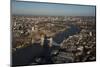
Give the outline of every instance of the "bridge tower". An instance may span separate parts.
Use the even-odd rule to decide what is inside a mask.
[[[53,39],[51,36],[48,40],[49,40],[49,45],[48,43],[49,47],[52,47]]]

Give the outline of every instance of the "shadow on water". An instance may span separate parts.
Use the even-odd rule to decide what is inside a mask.
[[[53,64],[53,61],[50,59],[52,58],[51,51],[56,48],[55,47],[54,45],[52,48],[49,48],[48,44],[48,40],[45,38],[44,42],[44,46],[42,46],[38,43],[35,43],[30,46],[26,47],[27,48],[22,48],[17,50],[13,53],[12,54],[12,65],[15,66],[32,65],[30,64],[36,65],[40,64],[38,65],[43,64]],[[76,26],[72,25],[71,24],[71,28],[62,32],[58,33],[53,39],[53,41],[54,41],[59,44],[60,43],[64,40],[65,36],[67,39],[68,36],[73,35],[80,31]]]

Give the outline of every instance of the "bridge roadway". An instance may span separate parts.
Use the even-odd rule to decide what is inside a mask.
[[[47,46],[47,43],[48,43],[47,41],[45,43],[44,46],[41,46],[39,43],[35,43],[32,45],[25,48],[18,49],[14,53],[12,53],[12,64],[13,66],[20,66],[20,65],[23,66],[23,65],[30,65],[31,63],[35,62],[35,58],[41,57],[44,58],[45,60],[47,60],[41,64],[49,64],[53,62],[51,61],[51,55],[50,54],[51,54],[51,52],[53,49],[58,49],[59,47],[58,44],[56,42],[53,42],[53,45],[54,45],[53,47],[49,47],[49,46]],[[56,46],[55,48],[54,46]],[[48,61],[47,63],[46,61]],[[57,46],[58,46],[58,47]],[[48,60],[49,60],[49,61]]]

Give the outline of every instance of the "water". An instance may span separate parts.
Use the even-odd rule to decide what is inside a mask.
[[[79,32],[81,30],[79,28],[74,25],[70,25],[71,28],[67,29],[64,31],[57,34],[53,39],[53,41],[54,41],[59,44],[66,38],[69,36],[73,35]]]
[[[34,60],[36,60],[36,58],[40,58],[40,59],[37,59],[37,60],[40,60],[40,62],[38,64],[50,64],[53,63],[50,59],[53,58],[51,57],[51,52],[55,47],[50,48],[48,47],[48,42],[45,40],[44,44],[46,45],[43,47],[40,46],[40,44],[34,44],[30,46],[25,48],[21,48],[21,49],[19,49],[12,54],[12,65],[14,65],[14,66],[19,66],[19,65],[29,65],[33,63],[34,64],[33,62],[34,62]],[[56,42],[59,45],[63,40],[69,36],[76,34],[77,32],[81,31],[75,26],[74,25],[70,25],[71,27],[70,29],[64,31],[59,33],[53,39],[54,42]],[[42,60],[40,60],[42,58]]]

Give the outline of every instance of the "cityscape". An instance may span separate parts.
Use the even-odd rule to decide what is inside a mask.
[[[61,16],[48,16],[50,17],[44,16],[13,16],[12,19],[13,24],[12,25],[12,33],[13,36],[12,43],[13,41],[12,50],[13,48],[12,52],[15,53],[13,52],[18,53],[15,51],[29,47],[35,43],[39,43],[39,44],[42,48],[44,45],[44,39],[46,35],[48,40],[48,45],[50,49],[52,48],[50,55],[51,54],[56,55],[52,57],[51,58],[52,62],[54,63],[75,62],[79,62],[92,61],[96,60],[96,28],[95,17],[91,16],[92,17],[81,17],[77,16],[75,17],[69,16],[71,17]],[[79,29],[77,29],[73,28],[75,29],[74,32],[72,26],[74,26]],[[39,61],[37,62],[41,62],[39,60],[41,57],[37,59]],[[65,32],[69,30],[71,31],[67,32]],[[63,33],[63,35],[61,34],[59,33]],[[44,64],[46,62],[45,60]],[[53,48],[56,47],[58,48]],[[54,42],[56,43],[53,43]]]
[[[11,31],[12,39],[12,64],[13,66],[17,66],[36,65],[53,64],[70,63],[85,62],[96,61],[96,19],[94,6],[90,6],[85,6],[84,9],[86,8],[87,10],[82,11],[85,13],[79,12],[77,12],[78,9],[82,9],[83,6],[78,5],[76,6],[75,4],[75,10],[77,15],[75,15],[74,10],[72,13],[71,11],[70,16],[64,15],[62,15],[67,13],[68,12],[63,13],[63,9],[59,14],[55,12],[56,13],[52,15],[47,14],[41,15],[43,14],[37,15],[36,16],[33,10],[32,16],[31,14],[30,16],[31,12],[27,12],[30,13],[28,16],[24,11],[23,14],[18,10],[22,10],[18,8],[16,8],[18,12],[16,13],[13,9],[12,12],[17,14],[12,14],[11,21],[12,19],[11,25],[12,33]],[[52,5],[51,4],[41,3],[43,10],[44,5]],[[63,5],[61,4],[59,5],[63,7],[57,7],[57,11],[58,9],[66,6],[68,5]],[[21,2],[22,3],[17,2],[19,5],[26,4],[26,1],[25,3]],[[44,10],[48,12],[47,8],[50,8],[51,10],[51,6],[49,6],[45,8],[46,9]],[[33,4],[37,5],[38,3],[34,3],[34,1],[31,5],[32,9],[33,9],[32,4],[35,5]],[[30,11],[31,9],[31,8],[26,8]],[[90,9],[88,11],[87,7]],[[26,11],[29,11],[25,9],[23,9]],[[72,17],[71,13],[74,15]],[[40,8],[41,6],[38,5]],[[52,13],[52,9],[51,12],[49,13]],[[44,13],[46,13],[45,12],[41,12]],[[77,14],[79,13],[80,15]],[[14,3],[16,3],[15,1]],[[27,3],[29,4],[31,3]],[[58,16],[56,15],[58,14]],[[73,6],[74,8],[74,5]],[[93,7],[93,10],[92,8]],[[55,9],[56,11],[56,8]],[[90,10],[91,9],[91,12]]]

